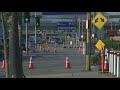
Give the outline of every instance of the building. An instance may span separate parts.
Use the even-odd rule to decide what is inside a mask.
[[[44,31],[50,35],[57,33],[65,32],[65,30],[65,28],[67,32],[68,31],[67,29],[71,30],[72,31],[71,34],[74,31],[78,33],[79,26],[78,23],[78,18],[82,18],[83,20],[83,25],[84,23],[83,27],[85,28],[86,12],[36,12],[36,16],[39,17],[40,17],[40,27],[37,27],[37,34],[41,35],[39,34],[41,34],[41,30]],[[105,16],[109,17],[108,18],[108,22],[107,22],[104,27],[104,31],[109,30],[111,29],[111,22],[112,20],[112,29],[114,30],[120,31],[119,28],[120,30],[120,12],[103,12]],[[30,23],[28,23],[28,34],[34,36],[35,34],[35,12],[30,12]],[[58,27],[58,23],[61,22],[71,22],[76,23],[76,26],[70,27]],[[22,20],[23,24],[23,35],[24,37],[22,38],[25,38],[26,24],[24,22],[24,16]],[[0,38],[3,38],[2,32],[3,34],[1,26],[0,27]],[[80,23],[81,29],[82,27]],[[110,20],[111,18],[111,21]]]

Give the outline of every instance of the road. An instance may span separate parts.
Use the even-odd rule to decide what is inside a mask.
[[[57,53],[52,52],[55,51],[51,49],[49,53],[35,53],[31,54],[33,55],[33,62],[34,68],[30,70],[28,68],[29,57],[28,56],[25,60],[28,62],[24,62],[24,73],[27,75],[33,75],[46,74],[65,73],[78,72],[84,69],[85,63],[85,56],[81,55],[83,54],[78,54],[76,47],[75,49],[71,48],[62,48],[61,46],[57,48]],[[65,66],[66,61],[66,57],[69,57],[71,67],[70,69],[66,69]]]
[[[81,54],[83,53],[78,53],[78,49],[76,48],[72,49],[74,48],[62,48],[60,44],[57,49],[57,52],[55,53],[52,46],[50,48],[50,52],[46,53],[40,52],[33,53],[29,53],[29,55],[28,56],[24,55],[22,56],[24,56],[23,59],[23,64],[24,74],[27,76],[32,75],[36,75],[51,74],[67,73],[74,73],[72,72],[76,73],[79,72],[83,70],[85,66],[85,56]],[[70,69],[66,69],[65,66],[66,61],[66,57],[69,57],[71,67]],[[32,55],[33,60],[32,58],[32,60],[34,67],[33,69],[28,69],[29,60]],[[0,67],[0,70],[1,74],[0,72],[1,77],[4,76],[5,76],[5,70],[2,70]],[[0,64],[2,63],[1,61]]]

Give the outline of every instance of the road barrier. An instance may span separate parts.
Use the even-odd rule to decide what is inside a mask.
[[[116,60],[117,56],[117,52],[114,52],[114,57],[113,61],[114,67],[113,74],[116,75],[117,63],[116,64],[117,60],[116,62],[117,58]]]
[[[117,77],[120,77],[119,73],[120,75],[120,53],[119,53],[112,51],[107,51],[107,58],[109,62],[109,73],[111,73]]]
[[[120,77],[119,72],[120,74],[120,53],[117,53],[117,77]]]

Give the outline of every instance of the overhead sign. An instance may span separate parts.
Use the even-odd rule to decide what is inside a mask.
[[[95,46],[99,49],[97,50],[102,50],[102,49],[105,45],[100,39]]]
[[[57,27],[76,27],[76,22],[57,22]]]
[[[92,23],[99,29],[101,29],[105,24],[108,20],[107,17],[106,17],[100,12],[98,12],[94,19],[93,18]]]

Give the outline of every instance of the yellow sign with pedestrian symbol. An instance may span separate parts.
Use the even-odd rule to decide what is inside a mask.
[[[107,17],[106,17],[100,12],[98,12],[94,19],[93,18],[92,23],[99,29],[101,29],[105,24],[108,20]]]
[[[102,49],[105,45],[100,39],[95,46],[99,49],[97,50],[102,50]]]

